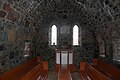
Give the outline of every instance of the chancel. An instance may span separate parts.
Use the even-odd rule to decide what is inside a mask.
[[[120,0],[0,0],[0,80],[120,80]]]

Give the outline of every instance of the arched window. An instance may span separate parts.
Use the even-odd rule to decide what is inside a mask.
[[[52,32],[51,37],[51,45],[57,45],[57,28],[54,24],[52,27],[52,31],[50,32]]]
[[[73,28],[73,45],[79,45],[79,40],[78,42],[79,34],[79,29],[77,25],[76,24]]]

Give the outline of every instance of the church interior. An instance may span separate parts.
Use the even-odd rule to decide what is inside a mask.
[[[120,0],[0,0],[0,80],[120,80]]]

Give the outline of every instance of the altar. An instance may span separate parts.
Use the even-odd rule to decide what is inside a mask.
[[[55,53],[56,55],[55,56],[56,60],[56,64],[61,64],[59,65],[64,64],[62,65],[66,64],[65,65],[73,64],[73,61],[74,49],[65,49],[61,48],[59,49],[55,49]]]

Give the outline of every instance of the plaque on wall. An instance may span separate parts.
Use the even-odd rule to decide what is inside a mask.
[[[14,42],[15,38],[15,32],[16,32],[13,28],[12,30],[8,30],[8,41],[10,42]]]
[[[70,45],[70,41],[69,43],[70,39],[70,35],[66,34],[62,34],[64,35],[61,35],[61,45]]]
[[[60,34],[70,34],[70,27],[68,26],[62,26],[60,29]]]
[[[6,31],[3,31],[1,34],[1,35],[2,42],[5,42],[7,40],[8,34]]]
[[[61,47],[64,46],[68,47],[69,45],[70,47],[70,40],[71,42],[70,37],[70,27],[68,26],[62,26],[60,29],[60,39],[61,37],[60,42]]]

